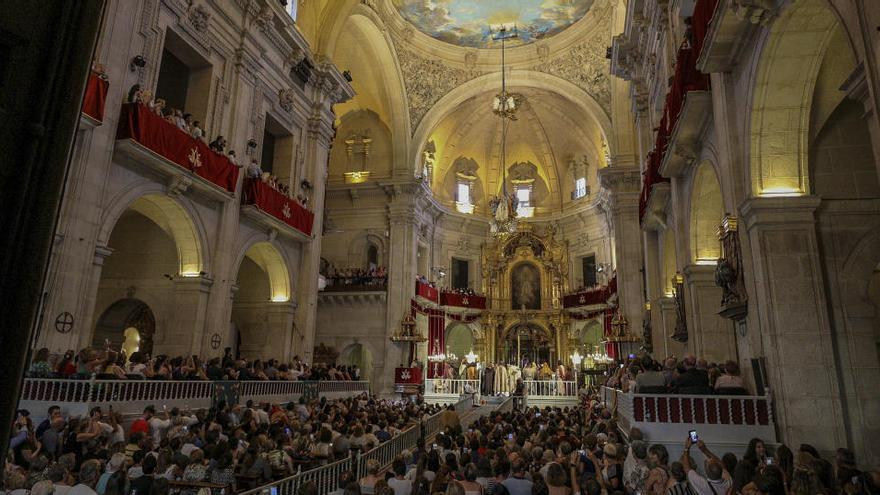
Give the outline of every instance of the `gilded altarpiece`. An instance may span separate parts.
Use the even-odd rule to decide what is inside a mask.
[[[568,242],[557,240],[555,228],[549,227],[542,233],[537,233],[528,225],[521,224],[516,232],[496,237],[482,246],[482,291],[488,296],[489,306],[482,316],[485,355],[489,361],[513,364],[514,360],[531,359],[536,355],[541,359],[556,362],[561,355],[567,362],[569,342],[567,334],[569,325],[568,316],[562,311],[562,297],[569,289],[569,255]]]

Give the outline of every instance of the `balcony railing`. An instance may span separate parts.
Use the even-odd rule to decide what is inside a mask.
[[[416,296],[420,297],[427,300],[435,303],[439,303],[439,293],[437,289],[433,287],[426,283],[416,280]]]
[[[683,441],[689,430],[697,430],[702,439],[708,444],[723,444],[736,453],[742,453],[751,438],[760,438],[771,445],[776,439],[771,396],[684,395],[678,394],[641,394],[625,393],[617,389],[602,387],[602,398],[608,407],[618,412],[618,424],[626,431],[637,426],[650,440],[673,446],[680,452]]]
[[[304,395],[328,395],[332,397],[344,397],[369,392],[369,382],[363,381],[182,381],[160,380],[82,380],[25,378],[20,401],[26,408],[39,414],[50,405],[57,404],[70,413],[87,412],[91,407],[112,404],[116,410],[124,414],[139,414],[148,405],[165,405],[170,408],[175,407],[206,408],[211,406],[213,399],[234,397],[243,402],[249,400],[256,402],[288,402]]]
[[[440,292],[440,304],[444,306],[448,306],[482,310],[486,309],[486,297],[477,295],[470,295],[453,292]]]
[[[563,296],[563,308],[569,308],[605,304],[617,291],[617,279],[615,275],[607,284],[593,289],[585,290],[576,292]]]
[[[192,187],[219,200],[231,200],[237,186],[239,170],[228,158],[210,149],[202,140],[196,139],[141,104],[130,103],[122,106],[117,132],[117,142],[116,149],[130,165],[140,167],[169,180],[169,188],[179,193]]]
[[[257,213],[251,216],[260,222],[261,218],[255,215],[261,215],[264,219],[267,215],[274,225],[276,223],[282,227],[279,231],[284,232],[292,229],[306,237],[310,237],[312,233],[314,214],[294,200],[281,193],[260,179],[250,178],[244,180],[242,199],[242,208],[245,213]]]
[[[459,396],[465,394],[469,384],[471,393],[475,393],[479,394],[481,380],[478,379],[474,380],[436,378],[426,380],[425,385],[425,395],[452,395]]]

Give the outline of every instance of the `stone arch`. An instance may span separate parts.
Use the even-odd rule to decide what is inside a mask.
[[[373,353],[365,343],[359,342],[355,342],[346,346],[340,353],[338,360],[338,364],[348,366],[355,365],[359,367],[361,371],[361,380],[372,381],[372,374],[374,365],[373,358]]]
[[[108,342],[113,350],[122,348],[126,340],[126,330],[133,327],[137,330],[140,340],[138,349],[145,352],[152,353],[153,337],[156,331],[156,319],[149,305],[140,299],[131,297],[117,300],[104,310],[96,322],[92,336],[92,348],[104,348]]]
[[[350,5],[340,5],[335,11],[345,14],[327,24],[326,34],[321,37],[321,43],[324,47],[323,53],[329,54],[334,61],[343,57],[342,47],[339,43],[343,33],[352,33],[360,40],[356,48],[362,51],[363,58],[370,61],[371,70],[375,71],[377,81],[382,85],[377,89],[379,98],[389,111],[389,121],[384,123],[390,128],[392,163],[405,163],[410,140],[412,134],[409,119],[409,111],[406,99],[407,94],[399,64],[389,30],[384,27],[382,19],[371,9],[364,5],[357,5],[348,0],[337,3]],[[365,109],[357,96],[349,102],[335,106],[336,114],[343,117],[348,111]],[[352,74],[356,77],[352,83],[358,93],[362,93],[367,89],[360,86],[357,74]]]
[[[122,214],[129,210],[136,211],[154,222],[174,239],[177,251],[179,268],[178,275],[185,276],[197,276],[208,269],[206,236],[193,207],[183,201],[167,196],[160,185],[156,184],[131,189],[115,198],[106,209],[102,221],[102,226],[97,239],[99,245],[107,245],[114,228]]]
[[[352,267],[362,267],[366,268],[368,265],[368,250],[370,245],[374,245],[377,249],[378,262],[378,266],[387,266],[388,252],[385,240],[381,236],[370,233],[361,233],[350,243],[348,254],[348,265]]]
[[[540,72],[528,70],[512,70],[508,77],[508,85],[513,88],[528,88],[541,89],[559,94],[571,102],[572,106],[587,115],[601,131],[613,156],[617,147],[610,119],[605,111],[591,95],[576,85],[559,77]],[[412,169],[416,175],[421,174],[421,152],[433,131],[443,120],[448,115],[469,99],[483,93],[497,91],[498,81],[498,73],[489,73],[473,79],[459,86],[444,96],[425,114],[414,133],[408,159]]]
[[[840,20],[825,0],[801,0],[789,4],[772,24],[760,56],[753,86],[751,115],[749,176],[752,196],[787,196],[808,194],[810,190],[808,168],[808,147],[813,96],[818,74],[826,49]]]
[[[290,272],[288,268],[289,264],[282,251],[270,241],[255,239],[250,239],[240,251],[235,264],[240,270],[245,257],[257,265],[266,275],[268,279],[268,287],[269,299],[274,302],[289,302],[292,296]],[[260,238],[265,236],[254,236]]]
[[[720,256],[720,244],[717,238],[716,231],[722,219],[724,212],[720,183],[715,172],[714,168],[710,162],[704,160],[695,170],[692,180],[692,190],[690,200],[689,242],[691,261],[700,264],[714,263]]]
[[[452,322],[447,327],[445,331],[446,352],[447,356],[451,353],[455,355],[459,360],[470,352],[474,350],[475,344],[475,338],[474,333],[469,325],[461,322]]]

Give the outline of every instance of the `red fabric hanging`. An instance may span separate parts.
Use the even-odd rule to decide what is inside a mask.
[[[614,316],[615,308],[608,308],[605,310],[604,321],[604,334],[607,339],[613,335],[612,320]],[[616,360],[619,356],[618,348],[619,344],[615,342],[606,342],[606,354],[611,358]]]
[[[254,206],[302,232],[307,235],[311,235],[315,215],[295,201],[274,189],[268,184],[259,179],[248,178],[244,182],[242,204]]]
[[[82,112],[100,122],[103,122],[107,92],[108,92],[109,82],[105,79],[101,78],[96,72],[91,72],[88,79],[82,107]]]
[[[429,329],[428,342],[428,352],[429,356],[443,354],[445,354],[446,349],[445,344],[445,318],[442,311],[434,310],[428,310],[428,325]],[[443,378],[443,362],[433,361],[429,363],[428,378]]]
[[[202,141],[194,138],[171,123],[152,112],[142,104],[123,104],[117,131],[117,139],[132,139],[170,161],[231,192],[235,192],[239,170],[224,156],[212,150]]]

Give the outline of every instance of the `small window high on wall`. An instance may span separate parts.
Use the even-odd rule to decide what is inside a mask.
[[[456,190],[456,208],[458,212],[469,214],[473,213],[474,209],[474,206],[471,199],[470,190],[470,184],[466,182],[458,182]]]
[[[296,22],[297,16],[298,4],[298,0],[280,0],[285,9],[292,19]]]
[[[469,287],[469,262],[470,261],[456,258],[452,258],[452,289],[465,289]]]
[[[575,180],[575,188],[573,192],[573,199],[578,199],[583,197],[587,195],[587,185],[586,178],[582,177]]]
[[[205,124],[204,120],[208,113],[211,89],[212,66],[205,58],[173,31],[169,29],[166,33],[165,42],[160,63],[159,74],[153,98],[165,99],[166,109],[176,109],[192,115],[192,120],[200,122],[205,131]],[[206,141],[214,138],[206,136]]]
[[[582,264],[583,285],[586,287],[590,287],[596,285],[597,281],[596,262],[596,258],[594,254],[581,258]]]

